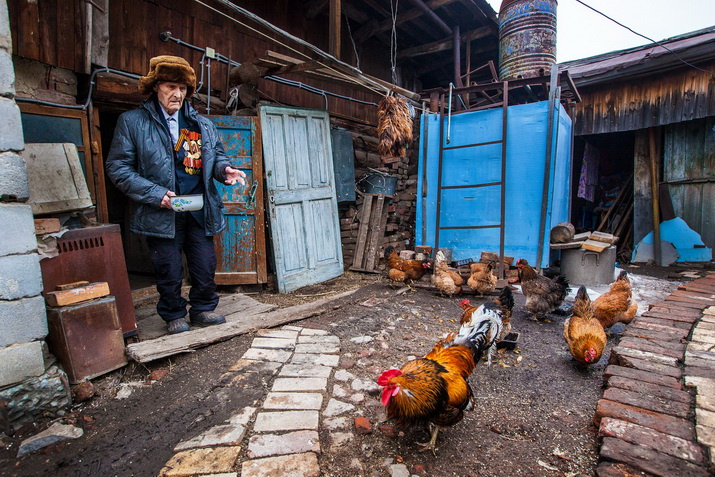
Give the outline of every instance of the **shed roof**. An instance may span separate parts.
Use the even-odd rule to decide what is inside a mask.
[[[656,72],[661,72],[685,66],[678,57],[690,63],[695,63],[715,59],[715,26],[702,29],[658,41],[673,52],[667,50],[658,44],[652,43],[628,49],[620,50],[559,64],[560,70],[568,70],[575,82],[580,87],[593,84],[599,84],[615,80],[630,79]]]

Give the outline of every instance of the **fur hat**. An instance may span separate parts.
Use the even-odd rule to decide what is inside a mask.
[[[195,71],[186,60],[180,57],[164,55],[151,58],[148,75],[140,77],[139,84],[139,91],[144,94],[149,94],[153,92],[156,84],[160,82],[171,82],[187,84],[187,98],[193,94],[196,86],[196,78]]]

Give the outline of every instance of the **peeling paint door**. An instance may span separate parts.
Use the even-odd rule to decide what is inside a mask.
[[[266,283],[267,279],[262,169],[262,161],[260,143],[260,127],[256,117],[218,116],[207,116],[217,127],[226,154],[234,165],[247,174],[246,185],[228,186],[217,182],[216,184],[224,205],[223,212],[228,226],[214,241],[217,258],[215,283],[229,285]]]
[[[261,127],[263,134],[263,155],[265,163],[269,217],[278,286],[280,292],[288,292],[307,285],[319,283],[343,274],[343,266],[332,154],[329,117],[326,111],[269,106],[260,106]]]

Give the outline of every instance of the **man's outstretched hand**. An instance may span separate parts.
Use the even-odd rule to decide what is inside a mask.
[[[242,185],[246,185],[245,177],[246,179],[246,174],[242,171],[229,166],[225,170],[225,175],[226,177],[225,184],[230,185],[234,185],[238,182]]]

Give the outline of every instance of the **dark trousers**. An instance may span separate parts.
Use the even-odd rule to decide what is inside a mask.
[[[219,300],[214,279],[216,260],[212,236],[206,236],[204,229],[193,217],[190,212],[176,213],[175,238],[171,239],[152,237],[146,237],[156,277],[156,284],[160,297],[157,307],[157,312],[166,322],[186,316],[187,301],[181,296],[181,291],[183,276],[182,250],[186,256],[191,283],[189,298],[192,314],[215,310]]]

